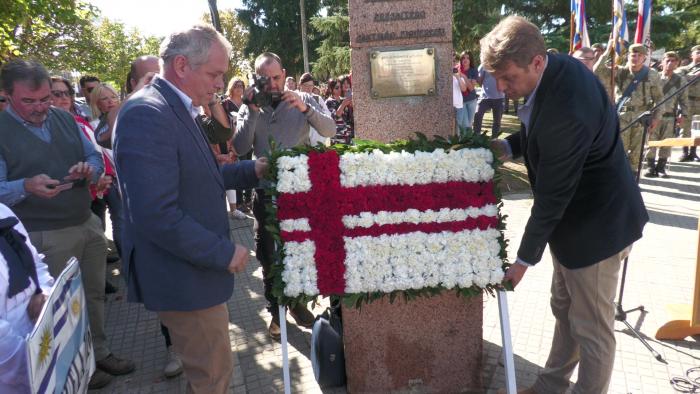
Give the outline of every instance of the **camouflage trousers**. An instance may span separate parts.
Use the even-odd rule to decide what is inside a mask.
[[[674,137],[675,118],[671,117],[663,117],[656,128],[650,131],[648,141],[657,141]],[[667,159],[670,157],[671,149],[670,147],[663,147],[659,148],[653,147],[648,147],[645,159],[656,159],[657,149],[658,151],[658,159]]]
[[[643,131],[643,127],[642,123],[638,122],[625,131],[621,133],[621,137],[625,151],[628,157],[628,160],[632,169],[633,173],[637,172],[640,156],[644,144],[642,140]],[[630,122],[636,118],[637,114],[627,113],[621,113],[619,117],[620,119],[620,128],[622,129],[626,127]]]
[[[693,115],[700,115],[700,99],[694,98],[688,100],[688,116],[684,118],[683,124],[682,137],[687,138],[691,137],[691,124]]]

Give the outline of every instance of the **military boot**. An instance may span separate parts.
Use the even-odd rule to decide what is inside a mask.
[[[652,159],[647,159],[647,172],[643,174],[645,177],[654,178],[658,177],[657,168],[655,164],[655,159],[651,158]]]
[[[660,158],[657,163],[656,167],[656,171],[657,175],[663,178],[668,178],[670,177],[666,172],[665,168],[667,163],[667,159],[665,158]]]

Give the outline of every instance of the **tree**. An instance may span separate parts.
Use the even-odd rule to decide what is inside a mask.
[[[114,22],[105,17],[95,28],[93,46],[90,51],[81,55],[84,60],[82,65],[74,69],[86,74],[96,75],[103,81],[124,89],[126,78],[132,61],[139,56],[148,55],[158,55],[161,39],[154,37],[145,37],[137,30],[128,30],[122,22]]]
[[[319,79],[324,80],[330,77],[335,77],[349,73],[351,66],[349,30],[349,16],[340,14],[323,17],[315,17],[311,19],[311,25],[323,38],[316,50],[318,57],[317,61],[313,63],[313,75]]]
[[[255,56],[267,51],[273,52],[280,56],[287,71],[287,75],[292,76],[300,75],[303,71],[303,63],[300,21],[300,10],[299,3],[295,1],[257,0],[242,0],[244,8],[237,10],[241,21],[249,32],[249,39],[245,51],[246,56],[250,55]],[[316,16],[320,8],[320,0],[306,0],[306,16],[311,17]],[[316,48],[318,44],[318,37],[309,34],[309,48]],[[311,51],[310,63],[315,61],[315,51]]]
[[[233,76],[243,76],[251,71],[251,59],[246,55],[245,51],[249,35],[237,12],[231,9],[219,10],[219,20],[221,25],[222,33],[232,46],[231,60],[227,74],[227,79]],[[204,22],[210,23],[211,19],[210,14],[206,13],[201,17]]]
[[[62,51],[85,45],[90,42],[91,23],[98,13],[97,9],[85,2],[73,0],[13,0],[2,2],[0,9],[0,63],[15,57],[33,58],[43,62],[60,55]]]

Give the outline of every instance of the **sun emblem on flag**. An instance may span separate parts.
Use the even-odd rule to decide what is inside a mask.
[[[51,329],[48,327],[44,327],[41,339],[39,351],[39,359],[38,357],[39,364],[43,366],[48,359],[50,355],[52,347],[52,342],[53,338],[51,333]]]
[[[71,304],[71,310],[72,314],[76,317],[78,316],[81,310],[81,305],[80,301],[78,297],[75,297],[72,303]]]

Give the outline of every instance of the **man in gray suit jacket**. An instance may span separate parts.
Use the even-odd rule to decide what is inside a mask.
[[[226,303],[232,294],[235,274],[244,270],[249,257],[248,249],[230,242],[225,189],[253,188],[267,166],[265,160],[247,161],[219,167],[201,129],[195,121],[199,107],[214,100],[214,93],[224,87],[223,76],[228,67],[231,46],[222,35],[209,26],[196,26],[188,30],[171,34],[161,46],[162,75],[156,76],[150,85],[137,92],[121,108],[116,124],[115,151],[117,171],[124,200],[125,227],[123,237],[124,273],[128,288],[128,301],[142,302],[148,310],[154,311],[169,330],[175,350],[181,357],[190,393],[222,393],[228,391],[233,365],[228,329],[229,317]]]

